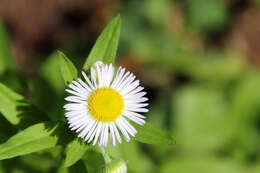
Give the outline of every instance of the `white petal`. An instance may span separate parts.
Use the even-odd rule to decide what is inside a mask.
[[[84,125],[84,129],[80,132],[78,136],[82,138],[84,138],[86,135],[90,130],[92,128],[95,126],[95,120],[91,120],[93,121],[89,120],[91,121],[85,126]]]
[[[133,98],[124,100],[126,104],[131,103],[140,103],[145,102],[149,99],[145,97],[140,97],[142,98]]]
[[[90,143],[93,139],[95,136],[99,126],[99,122],[96,121],[93,128],[90,130],[85,138],[85,141],[88,140],[87,142]]]
[[[103,71],[103,65],[99,65],[101,66],[97,65],[95,69],[94,67],[93,70],[97,70],[94,72],[97,72],[97,77],[98,87],[103,87],[104,86],[103,82],[104,84],[104,80],[103,76],[104,78]]]
[[[82,73],[82,74],[85,79],[92,90],[96,89],[95,88],[87,76],[83,70]]]
[[[89,92],[92,92],[92,89],[84,82],[79,78],[78,80],[81,85]]]
[[[80,83],[76,81],[72,81],[73,84],[77,87],[83,92],[86,92],[88,94],[90,93],[86,90],[87,89],[83,87]]]
[[[116,88],[115,87],[121,79],[125,71],[125,69],[121,67],[119,67],[119,68],[116,75],[114,80],[111,86],[112,88]]]
[[[134,82],[135,77],[131,72],[130,75],[125,78],[124,81],[123,81],[119,84],[118,85],[116,89],[119,91],[122,91],[120,90],[124,89],[125,85],[127,89],[133,80]]]
[[[98,122],[97,121],[93,121],[95,122],[93,126],[91,126],[90,130],[86,133],[88,134],[83,135],[85,136],[85,141],[89,141],[88,140],[90,141],[93,139],[90,140],[90,138],[94,133],[94,132],[96,129]]]
[[[124,116],[138,124],[141,125],[145,124],[145,120],[141,119],[144,118],[145,118],[145,117],[137,113],[131,113],[128,111],[124,111],[123,113],[123,117]],[[140,116],[135,116],[135,114],[138,114]]]
[[[69,111],[72,110],[70,111],[76,110],[74,111],[79,110],[86,110],[86,104],[84,103],[70,103],[65,105],[64,104],[64,108],[68,111]]]
[[[120,118],[122,122],[122,124],[130,135],[132,136],[136,136],[135,135],[137,132],[135,128],[123,117],[120,117]]]
[[[113,82],[112,86],[111,87],[115,88],[119,87],[117,86],[120,85],[120,84],[125,78],[126,77],[131,73],[129,72],[128,72],[124,74],[125,70],[125,68],[121,68],[120,70],[120,74],[119,72],[118,76],[115,77],[118,78],[114,80],[117,82]]]
[[[75,91],[69,89],[65,89],[65,91],[71,94],[81,97],[82,99],[86,99],[86,95],[79,93]]]
[[[76,121],[80,119],[81,120],[85,118],[86,116],[83,114],[78,114],[72,117],[66,118],[71,122],[72,122]]]
[[[69,128],[71,128],[71,130],[75,130],[82,126],[82,125],[86,123],[86,120],[82,120],[82,121],[77,122],[79,123],[74,124],[74,123],[69,125]],[[69,123],[70,123],[70,122],[69,121]]]
[[[87,95],[88,94],[84,88],[82,91],[82,89],[78,87],[71,83],[71,84],[68,85],[68,87],[81,94],[82,95]]]
[[[138,87],[137,88],[133,90],[128,93],[124,94],[124,97],[132,96],[137,93],[143,90],[145,88],[140,86]]]
[[[122,89],[124,90],[121,91],[122,95],[126,94],[131,91],[135,89],[140,85],[140,81],[138,80],[135,81],[126,87]]]
[[[130,111],[124,110],[123,109],[123,114],[129,115],[129,114],[133,116],[138,117],[142,119],[145,119],[146,117],[138,113]]]
[[[117,89],[125,80],[131,73],[130,72],[126,72],[123,76],[119,81],[117,85],[116,84],[115,89]]]
[[[127,132],[122,124],[121,120],[119,117],[116,121],[116,124],[124,136],[127,142],[128,140],[129,142],[130,138]]]
[[[112,64],[110,64],[107,72],[106,77],[105,86],[109,87],[113,79],[114,75],[114,68]]]
[[[133,95],[124,96],[125,99],[134,99],[144,97],[142,96],[146,95],[146,92],[141,92],[137,93]]]
[[[98,123],[97,132],[95,133],[95,137],[93,143],[93,147],[95,145],[98,140],[100,133],[104,131],[102,130],[103,128],[103,123]]]
[[[108,130],[109,132],[108,128],[109,128],[107,123],[106,122],[106,126],[104,139],[105,141],[104,142],[104,146],[107,146],[108,140],[108,134],[109,136]]]
[[[126,107],[131,108],[140,108],[145,107],[150,104],[146,103],[128,103],[127,105],[126,103]]]
[[[77,96],[69,96],[64,99],[67,101],[78,103],[82,103],[86,102],[86,100],[81,98]]]
[[[87,113],[86,110],[78,110],[74,111],[70,111],[65,113],[65,115],[67,118],[79,115],[80,114],[86,114]]]
[[[144,108],[125,108],[125,110],[137,112],[148,112],[148,109]]]
[[[115,136],[115,132],[114,132],[112,124],[109,124],[109,128],[111,140],[112,145],[115,146],[116,144]]]
[[[104,123],[103,126],[101,138],[99,144],[99,146],[106,146],[108,142],[108,123]]]
[[[88,121],[86,123],[76,130],[77,133],[82,132],[84,130],[92,123],[94,124],[94,121],[89,118],[88,117]],[[83,138],[85,135],[82,137]]]
[[[112,126],[118,141],[120,144],[122,141],[120,135],[116,126],[115,123],[112,123]]]
[[[105,124],[103,124],[101,129],[99,142],[99,146],[102,146],[103,144],[104,135],[105,131]],[[94,143],[93,144],[94,146]]]

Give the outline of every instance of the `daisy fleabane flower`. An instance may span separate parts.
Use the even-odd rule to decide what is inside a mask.
[[[111,144],[116,146],[116,140],[121,143],[121,139],[120,132],[128,142],[130,140],[130,136],[135,136],[137,132],[135,128],[131,125],[129,121],[132,121],[140,125],[145,123],[145,117],[140,113],[148,112],[148,109],[144,108],[149,104],[145,102],[149,99],[143,96],[147,94],[143,90],[144,88],[140,86],[139,80],[135,80],[136,76],[130,72],[126,72],[125,68],[120,67],[116,70],[112,64],[106,64],[98,60],[91,68],[90,73],[90,78],[82,71],[85,82],[79,78],[67,86],[70,88],[65,90],[72,95],[65,98],[65,100],[69,102],[64,107],[66,111],[65,115],[68,121],[70,129],[78,133],[78,137],[82,138],[89,143],[93,141],[94,146],[99,140],[99,146],[106,146],[110,137]]]

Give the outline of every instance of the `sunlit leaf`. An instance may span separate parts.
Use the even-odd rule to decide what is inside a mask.
[[[166,145],[173,145],[175,142],[173,138],[165,131],[151,124],[147,123],[146,124],[142,126],[135,124],[134,125],[136,129],[138,132],[136,136],[135,135],[135,140],[139,141],[140,142],[151,144]]]
[[[24,99],[23,96],[20,95],[16,93],[10,89],[8,88],[4,85],[0,83],[0,112],[4,115],[7,120],[13,124],[18,124],[20,120],[18,116],[20,112],[17,108],[17,106],[21,105],[25,104],[23,103],[18,102],[21,101]]]
[[[40,111],[34,106],[31,103],[24,99],[24,97],[17,93],[13,91],[4,85],[0,83],[0,111],[3,115],[10,123],[14,125],[19,125],[17,124],[21,123],[29,125],[33,124],[34,122],[38,122],[42,120],[48,120],[46,115]]]
[[[106,27],[99,37],[98,38],[89,55],[83,67],[86,72],[94,62],[99,61],[103,61],[107,63],[114,63],[118,45],[118,43],[120,32],[121,19],[119,15],[113,19]]]
[[[78,74],[78,72],[76,68],[71,61],[67,58],[65,54],[59,51],[58,50],[59,55],[59,59],[60,69],[63,79],[65,83],[66,84],[70,83],[72,80],[77,78]]]
[[[54,126],[47,123],[40,123],[35,125],[31,126],[24,130],[18,133],[12,137],[6,142],[0,145],[0,160],[11,158],[27,154],[45,149],[50,148],[55,146],[58,140],[58,137],[53,134],[54,131],[57,127],[57,125]]]
[[[68,146],[66,150],[66,156],[64,166],[67,167],[68,167],[74,164],[75,163],[79,160],[80,160],[83,155],[84,155],[86,151],[89,147],[84,141],[82,141],[78,138],[77,138],[73,140]]]

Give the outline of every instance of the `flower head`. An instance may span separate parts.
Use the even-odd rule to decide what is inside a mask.
[[[116,140],[121,143],[120,131],[128,142],[130,140],[130,136],[134,136],[137,132],[135,128],[129,123],[129,120],[141,125],[145,123],[145,117],[139,113],[147,112],[149,110],[145,108],[149,103],[143,103],[148,100],[145,96],[146,92],[143,91],[144,88],[140,86],[139,80],[135,80],[135,75],[130,72],[126,72],[125,68],[119,67],[117,71],[112,64],[105,64],[99,61],[94,64],[91,68],[90,75],[90,80],[84,72],[82,72],[85,82],[79,78],[67,86],[70,88],[65,90],[72,95],[65,98],[69,103],[64,106],[67,111],[65,115],[69,123],[69,127],[79,133],[78,136],[82,138],[89,143],[93,141],[93,146],[99,141],[99,146],[106,146],[110,137],[112,145],[116,145]]]

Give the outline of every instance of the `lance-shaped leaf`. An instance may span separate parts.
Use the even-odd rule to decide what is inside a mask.
[[[78,72],[76,68],[73,64],[69,59],[70,58],[67,58],[65,54],[59,51],[58,50],[59,56],[59,63],[61,74],[65,83],[66,84],[70,83],[72,80],[77,78],[78,74]]]
[[[4,85],[0,83],[0,111],[10,123],[15,125],[19,123],[20,119],[18,115],[20,114],[20,112],[17,108],[17,107],[22,105],[25,103],[18,102],[24,99],[23,96],[20,95],[8,88]]]
[[[9,41],[7,34],[7,33],[2,22],[0,20],[0,74],[1,74],[8,69],[14,69],[14,64],[13,64],[11,51]]]
[[[140,142],[149,144],[168,145],[173,145],[175,142],[173,138],[169,135],[169,133],[151,124],[147,123],[146,124],[142,126],[135,124],[133,124],[136,129],[138,132],[135,137],[135,141],[136,140]]]
[[[89,55],[83,67],[86,72],[94,62],[99,61],[103,61],[107,63],[114,63],[117,50],[120,33],[120,31],[121,19],[119,15],[113,19],[106,27],[98,38]]]
[[[58,137],[53,134],[54,131],[57,127],[57,125],[53,125],[46,123],[41,123],[31,126],[24,130],[18,133],[2,144],[0,144],[0,160],[11,158],[27,154],[45,149],[50,148],[55,146],[58,140]]]
[[[60,61],[59,59],[60,53],[56,51],[50,55],[42,65],[39,72],[41,77],[48,83],[51,88],[51,89],[55,90],[56,93],[61,93],[63,94],[64,83],[60,73],[59,65]]]
[[[77,138],[73,140],[68,146],[66,150],[66,156],[64,164],[65,167],[68,167],[72,165],[82,158],[82,157],[85,153],[88,148],[90,148],[86,143],[78,138]]]
[[[44,121],[48,120],[47,116],[36,108],[36,107],[26,100],[25,100],[23,96],[15,92],[4,85],[0,83],[0,111],[3,115],[11,124],[16,125],[23,128],[29,125],[31,125],[37,122]]]

